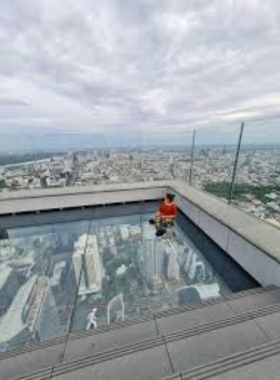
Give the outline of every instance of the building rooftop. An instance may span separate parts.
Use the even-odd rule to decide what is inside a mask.
[[[0,290],[1,290],[3,286],[4,286],[10,275],[12,271],[12,268],[4,265],[0,266]]]
[[[28,279],[26,283],[20,288],[8,310],[6,314],[1,318],[0,325],[0,345],[10,341],[23,331],[27,326],[26,321],[24,321],[24,312],[26,309],[29,299],[30,295],[34,288],[35,284],[37,280],[37,276],[34,275]]]

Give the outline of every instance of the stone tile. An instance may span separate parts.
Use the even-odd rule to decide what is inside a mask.
[[[265,332],[269,337],[272,340],[276,340],[280,339],[280,312],[278,313],[271,314],[257,319],[255,321]]]
[[[68,340],[65,352],[64,361],[67,361],[78,358],[76,357],[88,356],[95,353],[109,350],[126,345],[131,344],[148,339],[151,339],[157,335],[157,333],[154,321],[150,321],[138,324],[105,332],[98,334],[94,334],[78,339]]]
[[[21,376],[32,373],[45,368],[53,366],[60,362],[64,347],[64,344],[57,344],[59,345],[50,346],[45,348],[39,349],[21,354],[9,357],[5,359],[0,360],[0,376],[1,380],[7,380],[12,378]]]
[[[197,366],[205,364],[217,359],[222,358],[267,342],[268,340],[264,333],[260,330],[254,322],[250,321],[244,323],[231,326],[185,339],[168,343],[168,348],[174,368],[175,372],[185,371]]]
[[[260,361],[254,362],[221,374],[207,378],[210,380],[279,380],[280,366],[280,355],[276,355],[265,359]]]
[[[181,330],[190,329],[200,325],[202,325],[229,317],[233,316],[235,314],[228,304],[225,303],[208,306],[203,308],[190,311],[190,310],[183,313],[177,314],[167,317],[157,319],[157,323],[160,333],[165,334],[176,331]]]
[[[165,346],[159,346],[154,348],[127,355],[123,357],[100,363],[74,371],[58,375],[54,373],[53,380],[90,380],[94,379],[103,380],[157,380],[172,374],[171,368],[166,351]]]
[[[234,300],[228,302],[229,305],[235,310],[242,313],[243,312],[251,311],[257,309],[271,305],[275,304],[280,303],[280,290],[278,289],[272,291],[261,294],[257,294],[247,297]]]

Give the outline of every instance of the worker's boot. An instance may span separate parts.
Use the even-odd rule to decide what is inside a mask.
[[[166,228],[159,228],[158,230],[157,228],[156,235],[158,237],[163,237],[161,236],[165,235],[166,231]]]

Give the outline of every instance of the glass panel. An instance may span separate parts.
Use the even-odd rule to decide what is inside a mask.
[[[20,345],[29,344],[67,334],[70,325],[77,288],[75,279],[78,274],[73,267],[73,256],[75,241],[89,232],[89,222],[77,222],[13,229],[6,231],[2,231],[2,240],[0,240],[0,256],[1,260],[0,281],[0,347],[2,351]]]
[[[143,161],[142,180],[145,181],[170,180],[177,179],[188,181],[190,169],[190,156],[192,137],[192,132],[186,129],[185,127],[178,130],[174,129],[174,126],[171,125],[152,132],[148,130],[142,129],[142,155]]]
[[[90,231],[87,237],[86,249],[79,250],[79,240],[75,245],[77,249],[73,255],[74,265],[81,268],[81,274],[78,293],[72,325],[72,330],[93,329],[104,325],[140,315],[145,315],[179,305],[183,305],[219,296],[230,291],[226,285],[213,270],[202,254],[177,224],[174,229],[175,236],[171,235],[164,238],[158,238],[155,234],[155,227],[149,224],[149,219],[154,215],[148,212],[147,214],[92,220]]]
[[[193,186],[206,191],[226,201],[228,200],[229,195],[236,150],[240,127],[235,124],[229,124],[214,128],[206,128],[198,129],[196,135],[196,144],[194,164],[193,175]]]
[[[201,253],[194,245],[189,238],[177,224],[171,234],[162,238],[155,237],[154,228],[146,222],[143,227],[144,231],[143,238],[143,245],[140,253],[140,257],[143,277],[147,285],[147,295],[150,299],[152,305],[153,311],[161,311],[177,305],[184,305],[219,296],[225,292],[229,291],[226,285],[215,274],[209,263],[205,259]]]
[[[0,142],[0,191],[7,191],[25,189],[60,188],[71,186],[88,186],[98,184],[129,183],[146,180],[146,176],[142,177],[142,164],[146,157],[141,152],[141,131],[134,128],[133,133],[129,129],[118,127],[118,133],[107,131],[107,136],[90,134],[82,135],[77,133],[68,135],[60,134],[48,134],[43,136],[44,140],[45,152],[38,144],[39,139],[30,137],[14,140],[18,150],[13,154],[1,149],[2,143]],[[5,135],[1,134],[1,141],[5,139]]]
[[[110,218],[105,218],[92,221],[90,231],[87,240],[85,253],[76,251],[74,255],[81,268],[81,276],[72,327],[73,330],[94,328],[121,320],[139,314],[150,312],[150,306],[144,291],[144,286],[140,270],[138,258],[139,251],[142,243],[142,231],[141,226],[146,216],[141,214]]]
[[[236,180],[233,203],[247,212],[280,228],[280,131],[280,118],[274,118],[272,119],[263,120],[252,122],[248,122],[245,124],[243,140],[238,169]]]

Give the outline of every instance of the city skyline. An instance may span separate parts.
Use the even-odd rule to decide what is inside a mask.
[[[11,2],[3,0],[0,6],[0,52],[1,56],[0,73],[0,135],[8,133],[11,137],[32,135],[35,139],[43,135],[60,133],[103,134],[104,139],[130,135],[128,141],[138,138],[150,139],[149,134],[185,133],[195,128],[215,127],[221,132],[239,126],[242,121],[266,119],[261,126],[263,130],[269,128],[268,132],[258,132],[258,126],[253,127],[258,141],[264,135],[268,143],[279,138],[279,122],[270,121],[280,115],[280,92],[277,84],[280,80],[278,67],[279,51],[280,12],[277,0],[263,2],[259,0],[241,1],[226,0],[185,2],[181,1],[138,0],[134,2],[126,0],[106,0],[100,3],[83,0],[78,3],[68,0],[60,4],[53,0]]]
[[[6,194],[10,191],[43,189],[48,188],[60,188],[78,186],[94,186],[92,185],[143,182],[149,182],[163,180],[180,180],[190,185],[191,161],[191,147],[182,146],[178,149],[165,148],[159,146],[143,149],[106,149],[90,150],[86,152],[42,154],[2,157],[2,166],[0,166],[0,191]],[[280,182],[279,172],[280,152],[279,145],[267,146],[263,144],[258,146],[243,145],[240,153],[233,203],[257,217],[275,224],[280,225]],[[194,157],[192,175],[192,186],[199,188],[224,199],[228,200],[236,149],[236,145],[223,145],[217,146],[201,145],[196,147]]]

